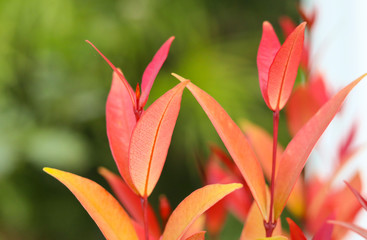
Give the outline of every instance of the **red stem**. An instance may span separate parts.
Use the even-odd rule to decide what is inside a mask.
[[[141,197],[141,203],[143,211],[144,225],[145,236],[145,240],[149,240],[149,236],[148,221],[148,201],[147,197]]]
[[[270,209],[269,218],[268,222],[265,222],[264,224],[266,232],[266,237],[271,237],[274,229],[276,226],[276,220],[273,221],[274,201],[274,186],[275,178],[277,149],[278,137],[279,117],[279,110],[277,110],[273,112],[273,150],[272,165],[272,169],[270,193]]]

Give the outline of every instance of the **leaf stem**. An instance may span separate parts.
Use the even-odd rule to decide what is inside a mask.
[[[148,201],[147,197],[141,197],[140,200],[141,198],[141,203],[143,211],[144,225],[145,236],[145,240],[149,240],[149,236],[148,221]]]
[[[264,223],[265,228],[266,232],[266,237],[271,237],[274,229],[276,226],[276,220],[273,221],[274,201],[274,186],[276,170],[276,162],[278,138],[279,118],[279,110],[277,110],[273,112],[273,149],[272,164],[272,168],[270,194],[270,209],[269,218],[268,222]]]

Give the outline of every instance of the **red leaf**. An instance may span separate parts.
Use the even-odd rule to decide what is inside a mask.
[[[269,105],[270,109],[274,111],[282,109],[286,103],[291,93],[297,73],[302,54],[304,38],[304,32],[306,23],[303,23],[298,26],[286,40],[277,53],[270,67],[267,88],[267,92],[269,101]]]
[[[306,240],[306,237],[305,237],[303,232],[302,231],[294,221],[289,218],[286,218],[287,221],[290,229],[290,239],[293,240]]]
[[[172,212],[172,209],[169,201],[165,195],[160,195],[159,200],[159,210],[163,225],[163,228],[166,225],[167,221],[169,218]]]
[[[341,90],[335,95],[325,104],[322,107],[307,123],[297,134],[288,145],[279,161],[281,166],[278,170],[275,181],[274,206],[275,218],[279,217],[296,182],[313,148],[324,131],[336,114],[347,95],[362,78],[367,75],[366,73]]]
[[[106,105],[106,116],[107,134],[109,141],[111,151],[117,166],[121,175],[132,190],[133,189],[136,193],[136,189],[132,181],[129,170],[128,155],[129,144],[132,132],[136,124],[136,117],[135,117],[133,104],[128,96],[129,91],[118,77],[116,72],[114,72],[111,88],[108,97]]]
[[[161,47],[157,52],[153,58],[153,59],[148,65],[143,74],[141,87],[142,89],[142,93],[139,100],[139,107],[142,108],[144,107],[148,99],[150,91],[156,77],[167,57],[171,44],[174,39],[174,37],[170,37]]]
[[[109,184],[116,195],[118,199],[131,216],[137,221],[137,224],[144,225],[144,215],[143,210],[141,205],[141,201],[140,197],[133,192],[119,176],[102,167],[99,168],[99,172],[106,180]],[[161,230],[157,219],[153,209],[149,203],[148,208],[148,218],[149,230],[150,234],[156,238],[159,238],[161,234]]]
[[[268,86],[268,82],[269,70],[274,58],[278,51],[281,45],[272,26],[269,22],[265,21],[263,24],[263,32],[258,51],[257,58],[257,62],[259,78],[259,82],[262,95],[264,100],[269,107],[269,102],[267,90]]]
[[[208,94],[190,82],[187,87],[199,103],[209,118],[222,140],[237,166],[241,172],[249,187],[255,200],[259,206],[264,219],[268,218],[266,195],[265,179],[260,164],[256,158],[256,156],[247,139],[243,134],[241,130],[233,121],[230,117],[217,101]],[[175,74],[173,75],[181,81],[186,81],[181,77]]]
[[[152,104],[144,113],[139,120],[132,134],[129,153],[129,169],[132,180],[139,194],[144,197],[149,196],[153,190],[159,178],[164,165],[174,128],[178,115],[180,107],[182,93],[188,81],[179,84],[167,92]]]
[[[70,173],[50,168],[43,168],[44,171],[57,179],[69,189],[79,201],[99,227],[106,239],[113,240],[127,239],[138,240],[136,232],[129,217],[120,205],[116,199],[103,188],[93,181]]]

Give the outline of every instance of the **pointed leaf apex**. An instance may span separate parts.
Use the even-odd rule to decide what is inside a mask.
[[[186,79],[175,73],[171,73],[171,75],[178,79],[179,81],[183,82],[187,81],[191,81],[188,79]]]

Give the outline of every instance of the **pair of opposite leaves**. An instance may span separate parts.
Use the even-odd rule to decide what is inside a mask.
[[[254,153],[241,131],[224,110],[212,97],[190,82],[176,75],[182,82],[161,97],[143,114],[143,108],[147,100],[153,82],[168,53],[169,46],[174,38],[170,38],[162,47],[149,65],[143,76],[142,91],[141,97],[138,87],[134,98],[134,92],[126,81],[122,73],[118,70],[105,58],[114,70],[119,79],[114,78],[107,106],[107,129],[112,151],[120,172],[124,179],[134,191],[143,197],[148,197],[152,191],[159,177],[162,170],[179,109],[182,92],[185,86],[191,91],[209,117],[247,182],[264,219],[268,220],[269,209],[267,209],[266,188],[263,173]],[[259,50],[260,61],[258,60],[261,90],[265,101],[271,110],[278,111],[284,106],[291,92],[297,71],[300,56],[302,52],[303,35],[305,24],[301,24],[287,39],[285,43],[279,48],[278,40],[274,43],[275,34],[270,24],[264,22],[264,31]],[[275,219],[279,217],[294,185],[314,145],[336,113],[344,99],[353,87],[361,80],[362,76],[343,89],[325,104],[320,110],[299,132],[290,143],[281,158],[281,166],[277,172],[275,194]],[[131,105],[131,112],[119,112],[121,106],[125,107]],[[264,81],[264,76],[268,74],[268,81]],[[125,144],[130,141],[128,148],[120,143]],[[121,85],[114,89],[113,85]],[[109,112],[108,108],[109,104],[111,107]],[[126,125],[130,131],[126,131]],[[48,170],[49,174],[54,170]],[[158,60],[164,58],[162,62]],[[109,125],[109,115],[111,120]]]

